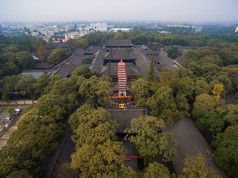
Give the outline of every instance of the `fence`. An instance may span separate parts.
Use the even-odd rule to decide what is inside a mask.
[[[38,103],[37,102],[37,100],[15,100],[13,101],[0,101],[0,106],[4,106],[19,105],[30,105]]]

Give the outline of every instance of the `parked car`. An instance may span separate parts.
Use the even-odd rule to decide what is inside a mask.
[[[2,109],[0,109],[0,112],[2,112]]]
[[[20,109],[16,108],[18,109],[14,109],[13,113],[14,115],[18,115],[20,113],[21,109]]]
[[[7,117],[5,120],[8,122],[11,122],[12,120],[12,118],[11,117]]]

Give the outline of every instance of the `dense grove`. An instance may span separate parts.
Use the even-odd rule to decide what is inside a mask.
[[[24,113],[20,122],[18,126],[18,130],[14,132],[8,141],[7,145],[0,150],[0,177],[4,177],[16,175],[20,176],[19,174],[25,175],[25,177],[32,175],[34,177],[42,177],[42,163],[46,157],[50,153],[57,148],[58,144],[58,138],[64,134],[65,120],[67,117],[77,105],[79,96],[78,92],[78,86],[74,84],[77,83],[77,76],[74,75],[69,78],[65,79],[61,79],[59,78],[47,86],[48,92],[38,99],[38,104],[28,108],[26,112]]]
[[[237,36],[222,34],[217,35],[209,34],[195,34],[190,36],[181,34],[162,35],[156,32],[141,31],[136,29],[127,33],[122,32],[112,33],[94,33],[84,37],[79,41],[69,41],[70,49],[81,47],[85,48],[90,45],[100,45],[107,39],[131,39],[134,44],[144,44],[154,49],[158,49],[165,45],[180,45],[193,47],[186,55],[183,67],[173,70],[162,70],[159,76],[154,76],[152,63],[151,70],[146,77],[140,77],[130,86],[132,92],[135,96],[135,102],[137,106],[148,107],[149,115],[141,118],[137,118],[139,122],[132,121],[130,133],[137,132],[136,136],[128,135],[127,139],[131,141],[140,155],[146,158],[147,166],[140,174],[125,166],[125,158],[126,150],[122,143],[117,140],[115,132],[116,123],[111,120],[111,116],[103,107],[109,94],[113,93],[113,84],[108,77],[102,76],[86,67],[82,66],[74,71],[71,77],[63,79],[57,76],[51,77],[43,76],[37,80],[30,77],[14,76],[22,70],[31,66],[32,62],[30,52],[34,51],[43,59],[53,64],[61,61],[68,55],[56,48],[50,52],[43,42],[36,42],[37,48],[31,45],[31,40],[27,37],[12,39],[1,38],[0,61],[1,94],[3,99],[9,99],[9,93],[12,89],[20,91],[22,96],[33,98],[38,98],[38,104],[29,108],[24,114],[16,132],[10,138],[7,145],[0,152],[0,177],[15,177],[20,175],[24,177],[41,177],[42,163],[52,151],[57,148],[57,140],[64,134],[63,130],[68,117],[70,115],[69,123],[73,132],[73,140],[75,144],[75,151],[72,156],[72,168],[79,170],[79,176],[90,177],[96,176],[101,177],[140,177],[169,177],[173,176],[166,167],[154,161],[156,156],[162,156],[165,161],[169,161],[176,153],[176,141],[168,134],[163,133],[156,135],[152,125],[156,125],[160,128],[175,124],[179,119],[186,118],[192,119],[208,141],[214,150],[214,159],[217,165],[231,178],[236,177],[238,166],[238,116],[238,105],[225,103],[225,97],[238,92],[238,52]],[[199,156],[195,158],[188,157],[185,162],[184,177],[191,177],[195,175],[206,177],[217,177],[216,173],[206,165],[205,158]],[[147,142],[151,143],[149,148],[145,146]],[[150,139],[146,138],[149,134]],[[55,53],[59,54],[59,58]]]
[[[34,38],[33,37],[24,35],[16,37],[15,36],[11,37],[7,37],[3,36],[0,35],[0,80],[4,77],[6,76],[18,74],[25,69],[30,69],[35,63],[40,62],[33,59],[33,55],[37,56],[40,60],[41,61],[48,62],[54,65],[59,63],[69,56],[70,50],[65,50],[61,48],[58,47],[58,48],[46,43],[46,42],[40,39]]]

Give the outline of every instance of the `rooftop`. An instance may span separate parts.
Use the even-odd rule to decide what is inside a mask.
[[[113,119],[118,123],[118,127],[116,129],[118,134],[119,133],[124,133],[125,129],[130,128],[130,124],[132,119],[136,118],[140,118],[139,117],[147,114],[147,110],[143,108],[127,108],[125,109],[108,109],[108,110],[111,114]]]

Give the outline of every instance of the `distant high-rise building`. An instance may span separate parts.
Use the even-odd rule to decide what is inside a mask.
[[[94,30],[94,31],[98,31],[103,32],[107,31],[107,23],[91,23],[90,26],[90,28]]]
[[[236,27],[235,32],[238,32],[238,27]]]

